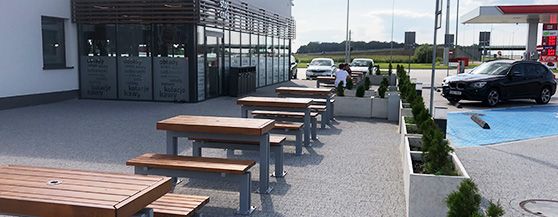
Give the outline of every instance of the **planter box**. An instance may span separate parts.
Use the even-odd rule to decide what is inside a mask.
[[[391,91],[387,93],[388,97],[388,119],[389,121],[398,122],[400,118],[400,108],[399,110],[400,103],[400,96],[398,92],[396,91]]]
[[[385,98],[373,97],[372,102],[372,117],[374,118],[378,118],[387,119],[388,117],[388,99]]]
[[[373,96],[377,96],[377,92],[373,90],[366,90],[365,93],[364,97],[368,98]],[[356,88],[352,90],[344,90],[345,92],[345,96],[351,97],[355,97],[356,95]]]
[[[341,97],[336,97],[334,115],[341,117],[353,117],[372,118],[372,97],[365,97],[361,98],[347,95],[347,93],[344,94],[347,96]]]
[[[404,137],[400,146],[400,150],[402,157],[404,176],[404,186],[406,205],[406,217],[445,217],[447,213],[447,207],[444,199],[452,192],[456,191],[463,180],[470,178],[457,156],[453,152],[449,156],[452,160],[458,176],[438,176],[430,174],[425,174],[417,173],[413,168],[413,162],[422,161],[422,152],[418,151],[411,151],[411,146],[414,146],[419,138],[409,135]]]
[[[403,120],[404,117],[412,117],[412,110],[409,103],[403,103],[403,101],[400,101],[399,109],[400,111],[400,115],[401,117],[399,119],[399,131],[401,134],[401,127]]]
[[[378,75],[372,74],[374,75],[368,75],[371,81],[371,85],[380,85],[384,77],[384,75]],[[390,76],[385,75],[385,77],[388,77],[389,85],[391,86],[395,86],[396,84],[397,76],[394,74],[393,74]]]

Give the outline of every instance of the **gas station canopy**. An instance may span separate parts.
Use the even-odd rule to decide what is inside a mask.
[[[503,23],[501,24],[510,23],[531,23],[535,22],[540,23],[558,23],[558,5],[513,5],[508,6],[483,6],[476,9],[461,17],[464,24],[494,24]]]

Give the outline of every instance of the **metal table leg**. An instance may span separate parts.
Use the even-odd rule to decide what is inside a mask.
[[[270,150],[269,133],[260,136],[260,170],[259,188],[258,193],[265,194],[269,194],[272,190],[272,189],[269,185],[269,177],[270,175],[269,170],[270,154]]]
[[[311,116],[310,110],[308,107],[306,110],[305,108],[304,125],[304,145],[306,146],[310,146],[311,123],[311,119],[310,114]]]

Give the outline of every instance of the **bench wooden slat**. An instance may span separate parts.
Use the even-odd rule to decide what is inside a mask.
[[[290,117],[304,118],[304,113],[302,112],[293,112],[275,111],[270,111],[254,110],[256,111],[252,111],[253,116],[254,115],[271,116]],[[317,117],[319,114],[316,112],[311,112],[310,115],[312,117]]]
[[[127,161],[126,165],[130,166],[134,166],[169,169],[187,170],[205,172],[225,173],[232,174],[244,174],[257,163],[251,160],[236,160],[216,158],[194,157],[184,156],[165,155],[161,154],[148,153]]]
[[[211,142],[218,143],[223,143],[240,144],[255,145],[259,145],[259,142],[244,141],[232,140],[227,140],[208,138],[193,138],[190,140],[201,141]],[[286,137],[269,135],[271,136],[269,137],[270,145],[272,146],[281,145],[286,139]]]
[[[273,120],[239,118],[221,117],[199,116],[181,115],[157,122],[157,129],[160,130],[184,132],[218,133],[224,134],[247,135],[254,135],[258,136],[268,132],[273,128],[274,124]]]
[[[279,129],[296,130],[301,129],[304,125],[305,124],[292,122],[288,122],[282,121],[284,122],[276,122],[274,130],[275,129]]]
[[[153,208],[155,217],[188,217],[193,216],[197,212],[204,206],[209,202],[209,197],[195,196],[190,195],[172,194],[169,193],[160,198],[147,207],[149,208]]]

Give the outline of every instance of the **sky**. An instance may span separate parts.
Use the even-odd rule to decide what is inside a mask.
[[[395,3],[394,31],[393,40],[397,42],[404,42],[404,31],[415,31],[417,35],[417,43],[433,43],[433,37],[435,1],[429,0],[392,0],[367,0],[350,0],[350,22],[349,27],[352,31],[352,41],[391,41],[392,8]],[[293,43],[294,50],[310,42],[341,42],[345,40],[347,0],[294,0],[293,15],[297,25],[297,36]],[[470,24],[465,25],[459,24],[458,45],[470,45],[478,42],[479,31],[492,31],[492,45],[524,45],[527,40],[527,24],[496,24],[492,25]],[[480,6],[505,5],[544,4],[556,4],[558,0],[460,0],[459,18]],[[457,0],[450,0],[450,34],[455,34]],[[444,24],[438,31],[439,38],[438,43],[443,42],[443,35],[445,34],[446,0],[444,0],[443,13]]]

